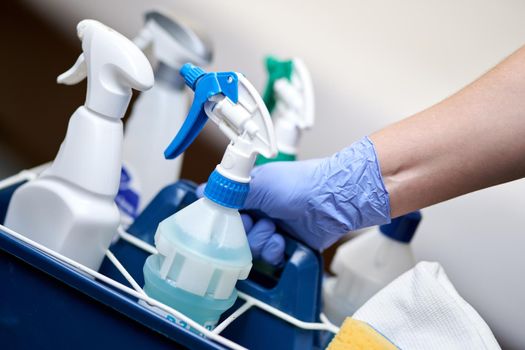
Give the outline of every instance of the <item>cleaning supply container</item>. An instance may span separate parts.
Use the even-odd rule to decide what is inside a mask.
[[[188,311],[171,307],[147,295],[143,288],[143,267],[148,256],[158,254],[157,248],[139,238],[153,235],[148,229],[156,230],[161,221],[193,203],[196,199],[194,184],[184,181],[178,182],[173,191],[161,191],[156,199],[166,195],[173,196],[172,205],[155,208],[155,198],[130,229],[136,230],[136,235],[116,227],[107,235],[118,237],[114,245],[102,249],[103,262],[99,272],[95,270],[98,266],[79,261],[32,239],[24,230],[15,230],[4,226],[8,209],[17,191],[25,186],[31,186],[52,169],[46,166],[24,171],[0,182],[0,278],[3,282],[0,288],[0,337],[3,347],[10,349],[45,348],[137,348],[158,349],[177,348],[200,349],[266,349],[271,346],[276,349],[323,349],[330,336],[338,330],[320,315],[321,275],[322,262],[319,255],[298,242],[288,239],[286,250],[287,259],[282,267],[274,270],[256,266],[249,277],[237,285],[237,300],[234,306],[222,315],[213,331],[185,315]],[[65,75],[69,82],[79,81],[89,70],[84,62],[94,58],[81,56],[73,68]],[[32,205],[20,205],[18,209],[32,223]],[[50,234],[61,229],[59,218],[50,217],[48,221],[56,225],[48,227]],[[101,35],[116,35],[115,31],[97,26]],[[121,111],[122,103],[102,105]],[[87,105],[97,100],[97,94],[88,95]],[[124,91],[119,101],[129,101],[129,95]],[[121,165],[116,161],[113,173],[118,175]],[[102,218],[95,214],[88,217],[93,223]],[[124,245],[126,255],[112,249]],[[87,89],[97,85],[98,81],[91,79]],[[69,201],[78,206],[77,197],[70,197]],[[139,83],[131,75],[127,82]],[[107,73],[114,65],[103,68],[103,73]],[[114,47],[109,45],[106,52],[113,52]],[[112,77],[125,73],[125,68]]]
[[[239,297],[236,304],[221,318],[213,333],[179,312],[147,296],[139,287],[144,261],[156,249],[138,237],[152,235],[159,222],[145,217],[138,217],[134,235],[119,229],[119,243],[130,245],[125,257],[112,255],[113,246],[108,251],[99,273],[28,239],[23,235],[0,225],[0,278],[6,282],[0,289],[0,295],[5,302],[0,304],[0,337],[6,348],[21,348],[38,347],[61,348],[74,346],[78,348],[135,347],[161,349],[177,347],[193,349],[266,349],[270,346],[275,349],[323,349],[337,328],[325,320],[320,323],[322,262],[320,255],[300,243],[287,238],[286,261],[281,268],[272,270],[256,265],[247,280],[237,283]],[[34,180],[37,176],[36,170],[28,170],[0,182],[0,224],[4,219],[8,204],[14,191],[23,184]],[[178,187],[180,207],[172,206],[174,212],[197,198],[190,182],[182,181]],[[148,208],[141,215],[150,215],[155,208],[155,199]],[[164,310],[165,316],[153,311],[152,307]],[[97,336],[85,337],[87,331]],[[189,330],[188,325],[197,330],[197,333]]]

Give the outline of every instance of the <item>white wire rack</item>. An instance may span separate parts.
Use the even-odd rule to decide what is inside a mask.
[[[105,252],[107,257],[126,279],[132,288],[124,285],[110,278],[40,244],[0,224],[0,229],[19,240],[34,247],[43,252],[91,276],[96,279],[113,287],[129,295],[182,321],[206,337],[220,344],[235,350],[246,349],[242,346],[220,335],[232,322],[253,307],[263,310],[301,329],[326,331],[334,333],[338,332],[339,328],[330,322],[324,314],[319,315],[321,322],[306,322],[298,319],[245,293],[238,292],[239,299],[245,300],[243,304],[227,318],[210,331],[182,313],[148,296],[109,249]],[[45,164],[29,170],[25,170],[15,175],[0,181],[0,190],[21,182],[34,180],[49,164]],[[118,237],[150,254],[155,254],[157,251],[155,247],[126,232],[123,228],[118,228]]]

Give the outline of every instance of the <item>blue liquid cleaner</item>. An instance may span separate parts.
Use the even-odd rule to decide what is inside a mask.
[[[237,210],[221,206],[206,198],[202,198],[161,222],[158,227],[155,237],[155,243],[160,253],[148,257],[143,269],[145,282],[144,291],[151,297],[181,312],[210,330],[217,324],[221,314],[233,305],[237,297],[237,292],[234,287],[237,280],[248,276],[252,258],[241,218]]]

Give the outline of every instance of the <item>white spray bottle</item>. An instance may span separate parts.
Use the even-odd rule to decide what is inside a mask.
[[[134,41],[137,46],[144,50],[151,48],[153,57],[157,64],[155,71],[155,84],[153,88],[141,94],[133,106],[132,113],[126,124],[124,137],[123,164],[120,188],[116,200],[121,212],[123,225],[128,226],[161,189],[177,180],[180,174],[182,162],[182,156],[173,161],[167,161],[163,156],[164,149],[179,129],[188,113],[190,97],[179,71],[184,63],[189,62],[199,65],[208,65],[211,60],[211,51],[197,35],[188,28],[161,13],[155,11],[146,13],[144,27]]]
[[[365,232],[341,245],[337,250],[330,268],[336,276],[326,278],[323,284],[323,296],[324,312],[331,321],[336,324],[342,324],[346,317],[352,316],[354,312],[376,293],[402,274],[415,266],[415,260],[410,243],[421,220],[421,213],[417,211],[393,219],[391,223],[380,226],[369,232]]]
[[[144,90],[151,88],[154,82],[153,71],[146,57],[130,40],[108,27],[94,20],[82,20],[76,28],[82,43],[83,52],[79,57],[74,66],[57,78],[57,82],[70,85],[78,83],[87,77],[87,96],[84,106],[79,107],[70,118],[66,136],[52,165],[35,180],[23,185],[14,194],[7,211],[6,225],[31,239],[48,247],[93,269],[98,269],[120,221],[120,215],[114,200],[119,184],[121,165],[123,130],[121,119],[124,115],[132,94],[131,89]]]
[[[221,162],[209,177],[204,193],[204,197],[161,222],[158,227],[154,240],[159,253],[149,257],[144,265],[145,293],[180,311],[210,329],[214,327],[221,314],[233,304],[237,296],[235,285],[237,280],[247,278],[252,265],[252,258],[246,235],[238,209],[242,208],[249,190],[250,174],[258,153],[271,158],[277,153],[275,137],[269,113],[257,91],[241,74],[232,72],[206,73],[201,69],[187,63],[180,71],[186,82],[196,93],[188,116],[180,131],[165,152],[167,158],[177,157],[190,145],[209,118],[218,125],[220,129],[231,140]]]

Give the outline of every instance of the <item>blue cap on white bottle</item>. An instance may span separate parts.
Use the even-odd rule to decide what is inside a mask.
[[[392,220],[390,224],[381,225],[380,230],[383,234],[392,239],[404,243],[410,243],[422,218],[420,211],[415,211],[399,217]]]
[[[236,209],[240,209],[243,208],[245,202],[249,191],[249,183],[245,183],[239,182],[229,179],[216,170],[214,170],[209,177],[204,190],[204,195],[211,200],[223,206]]]

